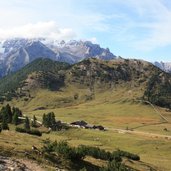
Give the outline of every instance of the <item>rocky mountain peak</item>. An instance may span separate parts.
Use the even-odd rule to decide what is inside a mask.
[[[159,62],[155,61],[157,62],[153,62],[155,63],[153,64],[162,70],[166,72],[167,72],[171,73],[171,62],[161,62],[163,61]]]
[[[8,74],[8,73],[16,71],[32,61],[38,58],[49,58],[57,61],[64,62],[72,64],[79,62],[84,59],[87,58],[92,58],[92,57],[104,60],[109,60],[114,59],[117,57],[111,53],[109,49],[105,49],[101,47],[97,44],[95,44],[89,41],[81,41],[71,40],[67,42],[64,41],[48,40],[44,38],[27,39],[25,38],[13,38],[15,39],[10,39],[3,41],[0,42],[0,65],[1,63],[0,72],[0,77],[1,77]]]

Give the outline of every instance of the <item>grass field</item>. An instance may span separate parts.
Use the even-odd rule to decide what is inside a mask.
[[[83,120],[89,123],[89,124],[102,125],[108,128],[130,129],[134,128],[136,130],[164,135],[171,135],[171,123],[166,123],[154,125],[163,121],[161,118],[150,105],[146,105],[132,100],[136,95],[134,91],[130,92],[129,89],[126,91],[122,89],[115,91],[98,93],[95,98],[96,99],[82,104],[82,101],[76,101],[72,104],[63,104],[59,99],[67,97],[73,97],[75,91],[73,88],[73,92],[63,92],[56,94],[50,93],[46,91],[39,92],[37,96],[32,100],[27,102],[25,101],[13,101],[11,105],[16,105],[22,109],[24,114],[30,117],[34,115],[41,121],[43,113],[54,112],[57,120],[61,120],[65,122],[70,122],[78,120]],[[42,147],[42,140],[48,138],[52,140],[67,140],[71,145],[76,146],[81,144],[95,146],[108,150],[122,149],[140,155],[142,162],[145,162],[155,166],[162,171],[170,171],[171,165],[171,140],[159,138],[155,138],[139,135],[129,134],[127,133],[123,134],[108,130],[109,131],[102,131],[79,129],[69,129],[68,131],[54,132],[50,134],[45,134],[40,138],[35,137],[30,135],[26,135],[8,131],[0,133],[0,146],[17,150],[30,149],[33,144],[39,147]],[[171,112],[166,112],[165,109],[159,108],[163,115],[171,121]],[[43,110],[33,110],[37,107],[43,107],[47,108]],[[81,97],[84,93],[79,90],[78,92]],[[139,162],[135,167],[141,168]],[[165,127],[169,131],[163,131]],[[38,101],[41,97],[42,101]],[[61,107],[57,106],[61,103]],[[43,105],[47,102],[45,106]]]
[[[29,135],[17,133],[13,131],[5,131],[0,134],[0,146],[11,151],[15,152],[26,150],[30,150],[32,145],[34,145],[39,148],[43,145],[42,140],[48,138],[59,141],[62,140],[67,140],[71,145],[76,146],[81,144],[95,146],[111,151],[118,149],[125,150],[134,153],[139,154],[141,158],[141,161],[157,166],[158,170],[167,171],[171,168],[170,158],[171,160],[170,147],[170,141],[168,140],[153,139],[153,138],[137,136],[136,135],[122,134],[115,133],[111,131],[100,132],[100,131],[80,129],[71,129],[64,132],[55,132],[51,134],[45,134],[40,138]]]

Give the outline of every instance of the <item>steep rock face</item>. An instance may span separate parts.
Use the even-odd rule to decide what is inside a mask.
[[[22,39],[15,39],[11,40],[8,40],[3,43],[3,45],[1,45],[1,50],[3,47],[4,52],[1,56],[1,63],[3,68],[0,68],[1,72],[1,76],[6,75],[9,73],[16,71],[37,58],[41,58],[39,57],[46,58],[48,55],[48,58],[55,60],[56,58],[56,54],[51,50],[39,41],[34,40]]]
[[[112,54],[108,48],[105,49],[100,47],[100,45],[96,44],[91,43],[93,42],[87,41],[70,41],[68,42],[62,41],[58,43],[54,42],[46,45],[48,46],[55,51],[60,52],[60,59],[62,62],[75,63],[79,62],[84,59],[89,58],[96,58],[104,60],[108,60],[115,59],[116,57],[116,56]],[[66,59],[67,57],[68,61]]]
[[[164,62],[166,63],[162,62],[154,62],[154,65],[166,72],[171,73],[171,62]]]
[[[47,39],[25,39],[15,38],[17,39],[12,39],[0,42],[0,77],[4,76],[10,73],[18,70],[34,60],[41,57],[42,58],[47,58],[58,61],[67,63],[72,64],[76,63],[86,58],[90,58],[93,57],[101,59],[106,60],[114,59],[116,57],[107,49],[102,48],[98,45],[87,41],[70,41],[66,43],[63,41],[59,42],[53,41],[47,43]]]

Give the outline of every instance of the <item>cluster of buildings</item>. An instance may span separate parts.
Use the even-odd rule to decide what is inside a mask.
[[[107,130],[104,128],[106,127],[104,127],[101,125],[91,125],[86,122],[82,120],[81,121],[77,121],[70,123],[71,126],[80,128],[89,129],[93,129],[103,131]]]

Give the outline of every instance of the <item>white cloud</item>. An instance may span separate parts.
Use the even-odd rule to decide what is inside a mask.
[[[23,38],[40,38],[40,37],[52,39],[59,40],[68,40],[72,39],[76,37],[76,34],[72,29],[68,28],[59,28],[57,24],[53,21],[48,21],[50,22],[39,22],[35,24],[29,24],[21,26],[15,27],[8,29],[0,29],[0,39],[14,38],[18,37]]]

